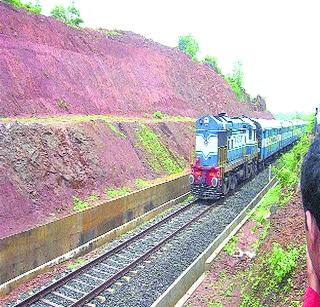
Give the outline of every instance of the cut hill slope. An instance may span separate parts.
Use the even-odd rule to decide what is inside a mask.
[[[225,111],[230,115],[239,115],[244,114],[252,116],[271,117],[259,104],[239,103],[227,83],[208,66],[194,62],[187,56],[176,49],[166,47],[129,32],[119,32],[119,35],[111,35],[106,31],[80,30],[69,27],[50,17],[32,15],[0,2],[0,117],[70,114],[111,114],[142,115],[159,111],[170,115],[195,116],[205,113],[216,113]]]

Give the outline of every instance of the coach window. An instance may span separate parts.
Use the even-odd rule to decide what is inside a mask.
[[[231,140],[231,149],[233,149],[233,147],[234,143],[233,145],[233,140]]]
[[[230,141],[229,139],[227,145],[229,151],[230,148]]]
[[[251,141],[252,137],[252,129],[249,129],[249,138]]]

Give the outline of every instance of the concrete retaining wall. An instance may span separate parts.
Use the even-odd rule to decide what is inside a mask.
[[[68,252],[101,235],[108,231],[121,225],[153,209],[170,200],[188,192],[189,191],[188,174],[157,185],[102,204],[79,213],[73,214],[67,217],[35,228],[0,240],[0,284],[5,282],[37,267]]]

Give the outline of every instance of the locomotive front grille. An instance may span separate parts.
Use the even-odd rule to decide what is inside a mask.
[[[221,195],[221,191],[220,193],[216,187],[214,187],[202,184],[194,184],[192,185],[191,186],[191,194],[200,199],[218,199]]]

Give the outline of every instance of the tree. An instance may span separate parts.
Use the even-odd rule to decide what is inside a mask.
[[[51,10],[50,15],[56,19],[61,21],[65,23],[67,23],[68,22],[66,10],[63,6],[59,5],[57,5]]]
[[[2,0],[5,2],[14,6],[18,8],[22,8],[27,10],[32,13],[36,14],[40,14],[42,10],[42,8],[39,1],[37,0],[35,4],[31,3],[33,2],[28,2],[27,4],[23,4],[20,0]]]
[[[220,68],[218,67],[217,58],[210,56],[206,56],[203,61],[203,63],[209,66],[215,70],[215,72],[219,74],[220,75],[222,75],[222,72]]]
[[[242,101],[244,100],[245,95],[243,87],[243,78],[242,63],[239,61],[234,64],[233,72],[232,74],[225,77],[225,79],[230,86],[233,91],[239,100]]]
[[[193,60],[197,60],[196,56],[199,50],[199,46],[197,42],[194,37],[190,34],[188,35],[179,37],[178,46],[179,50],[180,50],[190,56]]]
[[[69,7],[68,6],[67,13],[68,23],[69,25],[79,27],[80,24],[84,22],[83,21],[80,16],[80,11],[73,5]]]
[[[75,27],[79,27],[82,22],[83,24],[83,21],[80,16],[80,12],[73,4],[66,9],[62,6],[56,5],[51,11],[51,16],[71,26]]]

